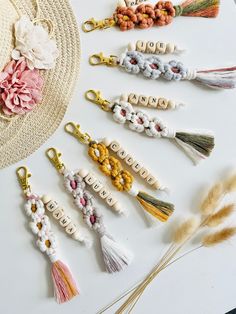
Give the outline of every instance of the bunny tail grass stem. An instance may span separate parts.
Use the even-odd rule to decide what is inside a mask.
[[[139,202],[145,211],[159,220],[163,222],[166,222],[172,214],[174,210],[174,205],[166,202],[161,201],[155,198],[144,192],[139,192],[136,197]]]
[[[209,18],[214,18],[218,15],[219,11],[220,0],[186,0],[178,7],[180,7],[179,11],[179,15],[186,16],[202,17]]]
[[[221,89],[232,89],[236,87],[236,66],[233,67],[218,69],[201,71],[197,71],[196,80],[205,85],[212,88]]]
[[[211,153],[215,145],[214,140],[214,136],[212,135],[206,134],[202,134],[183,132],[176,132],[175,139],[177,143],[196,164],[202,160],[210,156]]]
[[[79,294],[75,281],[68,267],[63,263],[59,260],[58,260],[52,264],[52,270],[51,270],[54,286],[54,291],[56,299],[59,304],[66,302],[70,300],[75,296]]]

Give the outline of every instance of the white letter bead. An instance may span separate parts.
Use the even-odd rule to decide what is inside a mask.
[[[66,227],[66,229],[65,230],[67,234],[71,235],[75,233],[77,230],[77,228],[75,224],[71,223]]]
[[[170,53],[171,54],[175,52],[175,45],[170,43],[168,43],[166,47],[166,53]]]
[[[148,104],[148,97],[143,95],[140,95],[139,98],[139,105],[143,106],[147,106]]]
[[[132,168],[136,173],[139,172],[142,167],[142,165],[136,161],[135,161],[132,166]]]
[[[99,192],[103,187],[103,184],[99,181],[97,180],[93,183],[92,188],[95,192]]]
[[[149,171],[145,168],[141,168],[139,172],[139,175],[142,177],[140,178],[146,179],[149,175]]]
[[[140,40],[136,42],[136,50],[140,52],[145,52],[146,50],[146,42]]]
[[[130,166],[134,163],[135,160],[134,160],[132,156],[128,154],[125,159],[126,164]]]
[[[125,159],[128,154],[126,152],[122,147],[117,153],[118,157],[122,159]]]
[[[148,100],[148,106],[156,108],[154,107],[157,107],[158,103],[158,98],[156,97],[150,96]]]
[[[162,109],[166,109],[168,106],[168,100],[167,100],[164,98],[160,98],[158,101],[158,107]]]
[[[154,42],[150,41],[147,43],[146,50],[147,53],[153,53],[151,54],[155,53],[156,49],[156,44]]]
[[[55,201],[51,200],[50,202],[45,205],[46,209],[50,212],[54,212],[58,207],[58,203]]]
[[[130,94],[129,94],[128,98],[128,102],[133,105],[137,105],[138,104],[139,96],[136,94],[132,93]]]
[[[90,173],[85,177],[84,181],[85,179],[85,181],[88,185],[92,185],[96,180],[96,178]]]
[[[110,194],[110,192],[104,187],[100,190],[99,195],[102,199],[106,199]]]
[[[167,53],[166,52],[166,43],[162,42],[157,42],[156,47],[156,53],[163,54]]]
[[[60,225],[64,227],[68,226],[70,224],[71,220],[72,219],[68,216],[63,216],[60,220]]]
[[[116,202],[117,204],[117,200],[115,198],[114,199],[112,195],[109,195],[106,199],[106,203],[110,206],[112,207]]]
[[[110,147],[111,150],[115,152],[119,152],[117,151],[119,150],[121,146],[120,145],[117,141],[112,141],[109,147]]]
[[[147,183],[151,185],[152,185],[157,181],[155,177],[154,177],[150,174],[146,179]]]
[[[53,213],[53,217],[58,220],[62,218],[64,215],[64,210],[61,208],[57,208]]]

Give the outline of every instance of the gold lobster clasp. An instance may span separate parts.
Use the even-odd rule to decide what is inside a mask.
[[[61,154],[57,149],[53,148],[49,148],[48,150],[47,148],[46,155],[50,161],[59,172],[63,169],[65,168],[65,167],[60,158],[61,156]]]
[[[104,64],[108,66],[117,66],[118,64],[118,57],[114,55],[110,55],[109,57],[105,57],[102,52],[100,53],[91,55],[89,59],[89,63],[92,65],[99,65]]]
[[[28,190],[30,190],[29,177],[30,179],[31,175],[29,172],[28,168],[24,166],[17,168],[16,172],[18,179],[23,191],[26,192]]]
[[[108,18],[98,21],[97,21],[93,18],[91,18],[83,23],[82,28],[84,32],[89,32],[93,31],[97,29],[106,29],[112,27],[116,24],[115,20],[112,18]]]
[[[87,144],[89,144],[92,140],[91,136],[87,133],[83,133],[81,132],[81,128],[79,124],[75,124],[74,122],[70,122],[65,125],[65,131],[76,138],[77,139],[82,143]]]
[[[91,89],[92,90],[88,90],[85,94],[85,98],[91,102],[96,104],[100,105],[101,109],[105,111],[110,111],[110,103],[109,101],[102,98],[101,93],[100,91],[96,91]]]

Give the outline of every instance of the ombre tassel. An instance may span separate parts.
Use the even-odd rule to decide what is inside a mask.
[[[196,74],[196,80],[205,85],[212,88],[225,89],[231,89],[236,88],[236,65],[235,67],[218,69],[213,70],[197,71]]]
[[[56,299],[59,304],[66,302],[70,300],[74,297],[79,294],[75,281],[69,269],[64,263],[59,260],[56,261],[52,263],[52,268],[51,272],[53,280],[54,286],[54,292]]]
[[[175,16],[187,16],[198,17],[213,18],[217,17],[217,16],[219,12],[220,0],[187,0],[180,5],[175,6]]]

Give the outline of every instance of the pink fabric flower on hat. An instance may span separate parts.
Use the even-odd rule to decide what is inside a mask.
[[[26,113],[32,110],[42,99],[42,95],[43,79],[38,70],[36,69],[30,70],[24,58],[20,58],[18,61],[12,60],[5,68],[0,74],[0,105],[4,113],[9,116],[15,114],[21,115]]]

